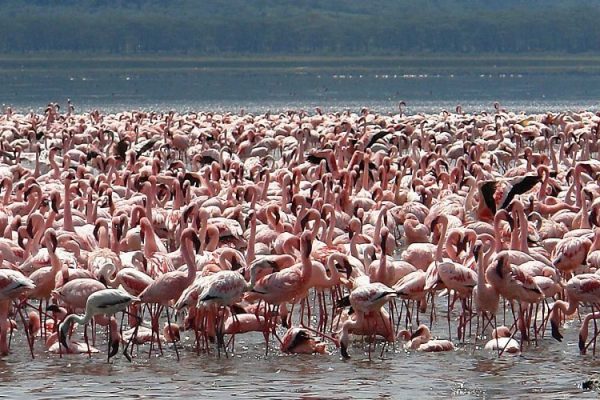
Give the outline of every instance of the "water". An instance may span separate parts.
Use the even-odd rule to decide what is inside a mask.
[[[332,399],[373,398],[526,398],[552,399],[563,398],[596,398],[597,393],[584,391],[581,387],[582,382],[597,372],[600,360],[578,354],[576,322],[563,328],[564,340],[562,344],[547,336],[537,347],[531,345],[521,356],[505,355],[498,359],[497,354],[481,350],[482,342],[475,345],[457,343],[457,351],[445,353],[424,353],[403,351],[400,346],[386,347],[381,358],[382,343],[378,343],[369,362],[366,346],[359,341],[353,343],[349,349],[352,359],[343,361],[335,347],[329,346],[329,355],[282,355],[276,350],[264,356],[264,341],[261,334],[252,333],[236,337],[236,353],[227,357],[217,358],[215,351],[197,356],[192,346],[194,334],[186,331],[181,361],[177,362],[173,348],[166,349],[164,356],[147,357],[147,347],[140,347],[140,354],[130,363],[120,354],[108,364],[103,354],[94,355],[90,360],[86,355],[59,356],[44,353],[38,343],[35,360],[31,360],[19,336],[11,354],[0,361],[0,397],[14,398],[18,396],[46,398],[158,398],[187,396],[209,398],[328,398]],[[443,313],[434,330],[434,334],[446,338]],[[444,299],[438,303],[438,309],[445,303]]]
[[[183,62],[172,62],[165,65],[150,62],[134,63],[87,62],[31,61],[10,62],[0,60],[0,104],[10,105],[23,112],[31,110],[42,111],[48,102],[58,102],[64,106],[67,98],[71,98],[78,112],[96,109],[106,112],[117,112],[125,109],[238,112],[242,109],[255,113],[284,111],[290,109],[304,109],[312,112],[317,105],[325,111],[359,110],[363,105],[379,112],[396,112],[399,100],[407,101],[409,113],[426,112],[438,112],[444,109],[453,110],[459,102],[467,112],[490,110],[494,101],[500,101],[504,107],[514,111],[533,112],[597,109],[599,104],[600,73],[543,73],[536,69],[529,73],[527,67],[503,67],[499,73],[495,68],[471,70],[463,65],[448,69],[441,60],[439,67],[429,66],[421,72],[413,67],[399,67],[389,63],[379,66],[367,63],[355,66],[336,63],[302,65],[281,63],[273,67],[262,67],[262,63],[254,62],[249,68],[235,63],[211,64],[207,67]]]
[[[63,357],[44,353],[38,343],[35,360],[31,360],[19,334],[10,355],[0,360],[0,398],[133,398],[197,397],[210,398],[449,398],[596,398],[596,393],[583,391],[580,384],[597,372],[600,361],[590,356],[580,356],[577,347],[577,322],[563,329],[565,340],[560,344],[549,337],[527,349],[522,356],[498,356],[470,345],[458,344],[455,352],[436,354],[406,352],[399,347],[387,349],[380,359],[381,343],[370,362],[359,342],[349,348],[352,360],[343,361],[333,346],[329,355],[282,355],[276,350],[265,358],[262,334],[248,334],[236,338],[236,355],[219,358],[213,353],[196,356],[188,338],[179,363],[171,348],[163,356],[150,358],[140,354],[130,365],[120,354],[108,365],[103,355]],[[380,112],[397,112],[397,101],[406,100],[409,113],[452,110],[459,102],[465,111],[490,110],[495,99],[510,110],[532,112],[590,109],[598,109],[600,74],[547,74],[516,71],[475,73],[468,70],[427,69],[426,74],[392,67],[352,69],[341,64],[305,69],[295,67],[269,68],[168,68],[128,66],[96,68],[92,65],[25,62],[17,66],[0,63],[0,104],[10,105],[19,111],[42,111],[48,102],[59,102],[63,107],[70,97],[78,111],[97,109],[108,112],[136,109],[159,110],[239,112],[241,108],[254,113],[320,107],[325,111],[357,110],[364,106]],[[433,335],[446,337],[445,323],[437,322]]]

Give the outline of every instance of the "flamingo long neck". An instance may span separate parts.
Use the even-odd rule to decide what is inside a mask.
[[[304,131],[301,130],[298,134],[298,146],[296,154],[297,158],[297,164],[301,164],[305,161],[304,156],[305,144],[304,135]]]
[[[10,202],[11,194],[12,196],[13,183],[12,179],[6,179],[5,182],[6,182],[5,191],[3,199],[3,203],[6,207]]]
[[[79,324],[80,325],[84,325],[88,323],[93,317],[93,313],[89,312],[90,311],[86,306],[86,311],[84,315],[72,314],[66,317],[62,324],[63,324],[67,327],[69,327],[75,322]]]
[[[51,275],[54,279],[59,272],[60,274],[61,268],[62,266],[60,261],[54,250],[53,246],[48,246],[48,252],[50,257],[51,263]]]
[[[386,283],[389,270],[388,272],[388,267],[386,249],[386,243],[387,235],[385,235],[381,243],[381,257],[379,265],[379,268],[377,276],[379,282]]]
[[[268,191],[270,183],[271,177],[269,172],[268,170],[265,174],[265,179],[262,187],[261,194],[261,200],[265,200],[264,201],[268,200]]]
[[[109,162],[109,168],[107,172],[107,181],[109,184],[113,182],[116,177],[116,163],[114,162]]]
[[[145,235],[145,239],[146,243],[144,247],[144,256],[148,258],[158,251],[158,245],[155,234],[152,228],[150,227],[145,227],[147,228],[142,228],[146,230]]]
[[[181,209],[180,208],[183,203],[183,197],[181,189],[181,186],[178,181],[175,180],[174,186],[175,194],[173,204],[173,210],[176,210]]]
[[[360,260],[360,258],[358,250],[358,245],[357,243],[359,238],[359,234],[355,233],[350,240],[350,252],[353,257]]]
[[[109,248],[110,246],[110,242],[107,228],[104,226],[102,226],[99,231],[99,235],[98,246],[100,248]]]
[[[41,170],[40,163],[40,151],[37,151],[36,149],[35,169],[33,174],[35,178],[37,178],[41,175],[40,168]]]
[[[477,184],[473,181],[472,181],[468,183],[470,184],[470,186],[465,201],[465,209],[468,213],[469,212],[474,209],[475,205],[474,203],[475,193],[477,192],[478,188]]]
[[[582,188],[580,196],[581,200],[580,199],[581,207],[581,216],[580,229],[590,229],[591,227],[588,216],[588,206],[585,194],[585,192]]]
[[[341,263],[343,257],[340,253],[335,253],[328,258],[327,267],[331,275],[327,277],[326,284],[329,286],[333,286],[339,283],[339,272],[334,264],[337,262]]]
[[[329,246],[333,246],[333,239],[335,234],[336,220],[336,215],[335,210],[332,206],[330,213],[330,217],[328,230],[326,238],[326,244]]]
[[[29,200],[27,206],[27,211],[29,217],[31,214],[39,209],[43,200],[43,196],[40,188],[36,186],[34,190],[35,190],[35,197],[34,194],[30,195]]]
[[[557,154],[556,155],[556,150],[553,145],[552,142],[552,140],[550,140],[549,143],[549,152],[553,170],[558,172],[559,171]]]
[[[93,198],[93,191],[90,189],[88,189],[87,198],[85,208],[86,206],[86,222],[89,224],[93,224],[95,219],[94,213],[95,209]]]
[[[281,208],[284,213],[290,213],[290,209],[288,204],[289,202],[289,188],[291,181],[289,177],[289,175],[285,175],[283,179],[282,180],[281,203]]]
[[[363,172],[362,181],[362,189],[368,190],[369,186],[369,163],[370,161],[369,157],[365,157],[364,160]]]
[[[66,178],[65,182],[64,191],[64,200],[63,221],[64,229],[71,232],[75,232],[74,231],[70,198],[71,179]]]
[[[313,267],[312,265],[310,252],[309,251],[306,255],[307,251],[303,248],[304,249],[301,249],[302,276],[305,282],[309,282],[312,276]]]
[[[482,261],[482,257],[479,257],[477,265],[477,286],[480,294],[481,292],[482,294],[481,290],[485,287],[486,283],[485,274],[485,265],[488,265],[489,259],[488,254],[491,254],[491,249],[487,252],[486,252]]]
[[[511,237],[510,248],[513,250],[520,250],[520,216],[516,210],[516,209],[512,211],[513,217],[513,226],[511,232]]]
[[[256,232],[256,217],[257,216],[253,215],[250,222],[250,233],[248,241],[246,252],[246,264],[249,265],[254,261],[255,257]]]
[[[518,212],[519,221],[520,241],[520,246],[519,250],[528,254],[529,254],[529,248],[527,239],[528,237],[528,227],[529,229],[528,223],[525,212],[523,208],[519,207]]]
[[[373,244],[378,247],[381,243],[381,230],[382,226],[383,218],[387,211],[386,209],[380,209],[376,222],[373,235]]]
[[[441,221],[442,227],[439,240],[438,241],[436,252],[435,260],[439,262],[443,261],[442,260],[444,246],[446,242],[446,234],[448,226],[448,219],[444,216]]]
[[[363,261],[364,269],[367,270],[374,257],[375,251],[375,247],[371,245],[367,247],[366,247],[364,251],[363,252]]]
[[[313,223],[312,236],[313,238],[317,237],[318,233],[321,228],[321,223],[320,214],[315,210],[311,211],[313,212],[309,212],[309,218],[313,220],[314,224]]]
[[[544,171],[544,179],[542,180],[538,194],[538,201],[543,202],[544,202],[545,199],[547,195],[547,190],[550,176],[547,170],[545,173]]]
[[[566,316],[570,315],[576,312],[578,308],[579,302],[577,301],[569,301],[569,302],[561,300],[557,300],[554,304],[552,308],[551,313],[550,320],[558,324],[560,319],[560,315],[559,315],[558,311],[562,311]]]
[[[155,195],[154,186],[155,185],[151,184],[146,197],[147,197],[146,206],[146,217],[150,220],[148,221],[153,221],[152,214],[152,210],[154,206],[155,200]]]
[[[503,218],[501,213],[497,213],[494,219],[494,230],[495,248],[495,252],[498,253],[503,249],[502,239],[501,235],[500,224]]]
[[[41,238],[43,237],[44,231],[43,226],[44,224],[43,217],[38,220],[36,218],[36,224],[35,222],[36,230],[33,239],[29,242],[27,248],[28,246],[27,253],[30,254],[35,254],[39,250]]]
[[[49,163],[53,171],[52,178],[58,180],[60,177],[60,169],[55,159],[55,151],[51,151],[49,155]]]
[[[581,174],[581,166],[578,164],[575,166],[574,179],[576,194],[576,204],[575,204],[577,208],[581,208],[582,206],[582,196],[579,195],[582,193]]]

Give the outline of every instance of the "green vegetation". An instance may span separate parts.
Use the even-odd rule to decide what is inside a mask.
[[[7,53],[62,52],[116,54],[179,54],[204,56],[277,54],[362,55],[397,55],[419,53],[470,54],[491,53],[495,54],[566,53],[570,54],[600,53],[600,2],[593,0],[418,0],[202,0],[5,0],[0,10],[0,52]]]

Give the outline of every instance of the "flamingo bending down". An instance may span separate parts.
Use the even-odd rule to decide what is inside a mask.
[[[521,347],[518,341],[513,338],[511,334],[509,329],[505,326],[501,326],[494,329],[492,333],[492,339],[489,340],[484,347],[487,350],[491,350],[501,352],[507,352],[513,354],[520,353],[520,349]]]
[[[66,339],[71,326],[75,321],[81,325],[86,324],[96,315],[104,315],[109,316],[125,310],[133,301],[140,301],[137,298],[123,291],[116,289],[105,289],[92,293],[87,300],[84,315],[71,314],[59,325],[59,340],[66,350],[70,348],[69,344]],[[111,349],[108,355],[108,359],[115,355],[119,347],[119,341],[110,343]],[[127,352],[128,344],[124,349],[123,354],[131,361],[130,357]],[[110,330],[114,329],[113,325],[109,325]]]
[[[290,353],[311,354],[315,353],[324,354],[326,350],[326,344],[315,339],[312,334],[308,329],[295,327],[289,329],[282,338],[281,351],[285,353]]]
[[[455,349],[453,344],[450,340],[440,339],[433,339],[429,328],[425,325],[420,325],[414,333],[411,336],[408,331],[404,330],[397,334],[406,340],[405,349],[413,349],[425,352],[434,352],[451,351]]]
[[[353,289],[349,296],[349,302],[354,312],[354,318],[348,318],[342,325],[342,331],[340,337],[341,356],[347,360],[350,357],[347,351],[350,331],[361,325],[372,314],[381,314],[382,306],[397,295],[395,290],[379,282],[374,283],[364,283]]]

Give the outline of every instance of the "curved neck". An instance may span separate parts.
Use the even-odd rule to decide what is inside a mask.
[[[182,241],[182,255],[184,259],[188,268],[186,277],[189,283],[192,283],[196,276],[196,265],[193,248],[190,240],[185,237]]]

